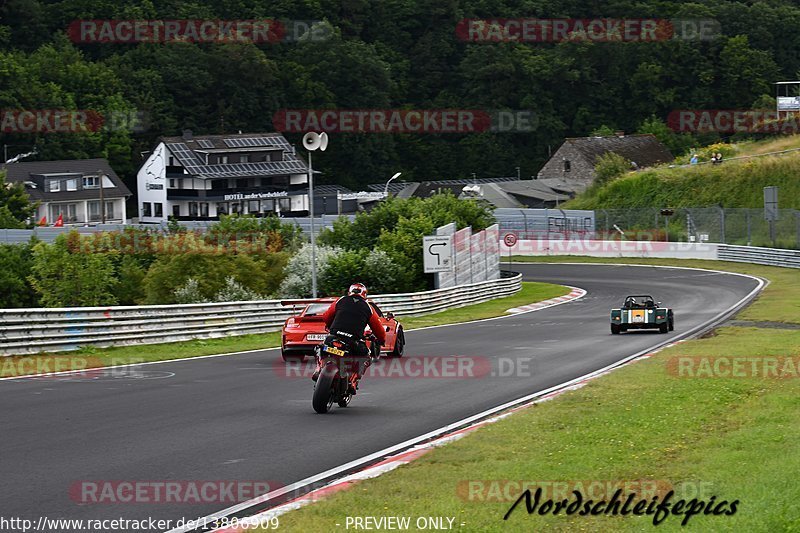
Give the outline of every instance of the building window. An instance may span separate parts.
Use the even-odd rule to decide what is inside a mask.
[[[175,166],[175,161],[173,156],[170,156],[169,159],[169,166]]]
[[[107,221],[109,219],[113,219],[115,218],[114,211],[114,202],[112,201],[106,201],[105,203],[106,205],[106,209],[105,207],[106,213],[105,213]]]
[[[247,155],[240,155],[239,160],[240,163],[245,163],[249,162],[249,156]]]
[[[227,164],[228,162],[228,156],[226,155],[224,155],[219,157],[219,163],[223,164]]]
[[[153,203],[154,213],[154,217],[159,217],[157,218],[163,217],[163,204],[161,203]]]
[[[563,162],[564,168],[564,172],[570,172],[571,170],[571,161],[566,159],[565,158]]]
[[[70,204],[51,204],[51,214],[53,221],[57,220],[60,215],[64,223],[72,223],[77,222],[77,204],[72,203]]]
[[[176,204],[172,206],[172,212],[174,217],[180,217],[180,205],[178,204]]]
[[[199,204],[200,208],[200,216],[203,217],[208,217],[209,215],[209,203],[207,202],[202,202]]]
[[[66,183],[66,190],[69,191],[76,191],[78,188],[76,179],[68,179]]]
[[[258,200],[252,200],[248,202],[248,212],[251,213],[258,213],[260,209],[259,202]]]
[[[101,219],[100,208],[100,201],[88,201],[88,207],[89,221],[97,221]]]
[[[228,214],[228,204],[226,203],[217,203],[216,205],[217,216]]]
[[[169,181],[169,188],[174,189],[176,188],[176,179],[170,178]]]
[[[238,202],[234,202],[230,204],[231,208],[231,213],[240,213],[240,205]]]
[[[49,182],[50,188],[50,192],[60,192],[61,187],[60,186],[61,184],[59,180],[52,180]]]
[[[99,188],[99,178],[96,176],[89,176],[83,178],[83,189]]]
[[[151,217],[152,215],[151,207],[151,203],[149,202],[144,202],[142,205],[142,216],[145,217]]]
[[[198,206],[198,202],[189,202],[188,207],[189,205],[189,216],[196,217],[198,216],[199,212]]]

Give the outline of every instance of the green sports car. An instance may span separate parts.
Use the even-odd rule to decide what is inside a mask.
[[[619,308],[612,309],[610,317],[611,323],[611,334],[617,334],[632,329],[658,329],[662,334],[674,330],[674,317],[672,309],[661,306],[661,302],[655,302],[650,295],[635,295],[626,297],[623,306]]]

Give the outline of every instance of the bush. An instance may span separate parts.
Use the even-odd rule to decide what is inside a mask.
[[[46,307],[99,306],[115,305],[118,301],[113,292],[117,283],[114,273],[114,264],[109,254],[99,253],[86,253],[73,246],[81,240],[76,231],[66,235],[60,235],[53,244],[39,243],[33,247],[33,263],[29,280],[40,297],[41,304]]]
[[[280,218],[273,216],[258,218],[252,215],[231,214],[222,216],[219,222],[211,226],[206,233],[206,242],[215,244],[222,242],[241,240],[254,241],[262,245],[262,250],[276,251],[297,251],[305,240],[301,231],[296,225],[283,222]]]
[[[232,277],[228,277],[225,282],[224,286],[217,294],[214,301],[219,302],[253,301],[266,299],[265,297],[245,287],[239,283]]]
[[[495,222],[490,206],[484,202],[472,200],[460,200],[451,193],[435,195],[426,199],[414,198],[404,200],[390,199],[374,208],[371,212],[358,214],[353,222],[343,218],[336,221],[332,230],[322,231],[319,241],[327,246],[339,247],[349,252],[357,252],[360,257],[369,257],[370,251],[377,250],[385,252],[394,269],[391,286],[375,277],[376,282],[385,288],[385,292],[407,292],[429,288],[433,277],[424,275],[422,265],[422,237],[433,234],[436,228],[454,222],[459,230],[471,226],[475,232],[482,230]],[[370,272],[355,270],[358,261],[354,257],[342,260],[341,267],[346,269],[350,276],[365,279],[371,276]],[[372,268],[377,268],[378,263],[373,263]],[[365,262],[362,269],[368,268]]]
[[[595,168],[596,178],[592,185],[601,186],[631,171],[631,161],[618,154],[611,152],[607,152],[598,159]]]
[[[175,303],[180,304],[185,304],[204,303],[207,301],[200,292],[198,280],[194,278],[189,278],[183,286],[176,289],[174,293],[175,297]]]
[[[203,299],[209,301],[214,299],[224,288],[230,276],[242,286],[259,294],[273,294],[277,289],[283,277],[283,270],[289,255],[283,253],[271,254],[267,257],[260,258],[254,255],[238,254],[222,255],[218,254],[186,252],[187,253],[162,254],[151,266],[144,279],[145,304],[161,304],[178,303],[176,299],[176,291],[186,285],[189,279],[196,279],[198,286],[198,290]]]
[[[39,303],[37,294],[27,278],[33,267],[33,246],[29,244],[2,244],[0,248],[0,308],[14,308],[37,307]]]
[[[282,298],[307,298],[312,296],[311,263],[311,249],[310,244],[306,244],[289,260],[285,270],[287,274],[278,291]],[[328,262],[342,251],[338,248],[321,245],[316,247],[316,259],[318,278],[320,282],[320,273],[324,271]]]
[[[354,282],[364,283],[371,294],[380,294],[394,291],[403,275],[403,270],[383,250],[373,250],[369,251],[343,251],[329,258],[319,277],[321,295],[341,295]]]

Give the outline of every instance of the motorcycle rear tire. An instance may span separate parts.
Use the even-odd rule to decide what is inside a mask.
[[[312,406],[317,413],[324,414],[328,412],[332,406],[335,400],[335,386],[336,382],[339,378],[339,370],[335,366],[329,365],[323,368],[315,384],[312,400]]]

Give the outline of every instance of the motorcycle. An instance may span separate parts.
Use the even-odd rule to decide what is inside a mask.
[[[312,406],[317,413],[323,414],[328,412],[335,402],[339,407],[347,407],[355,393],[359,377],[359,368],[362,358],[352,356],[349,342],[334,335],[329,335],[321,345],[317,346],[314,353],[318,364],[318,376],[314,388],[312,400]],[[370,342],[370,355],[374,360],[380,349],[373,334],[367,337]]]

